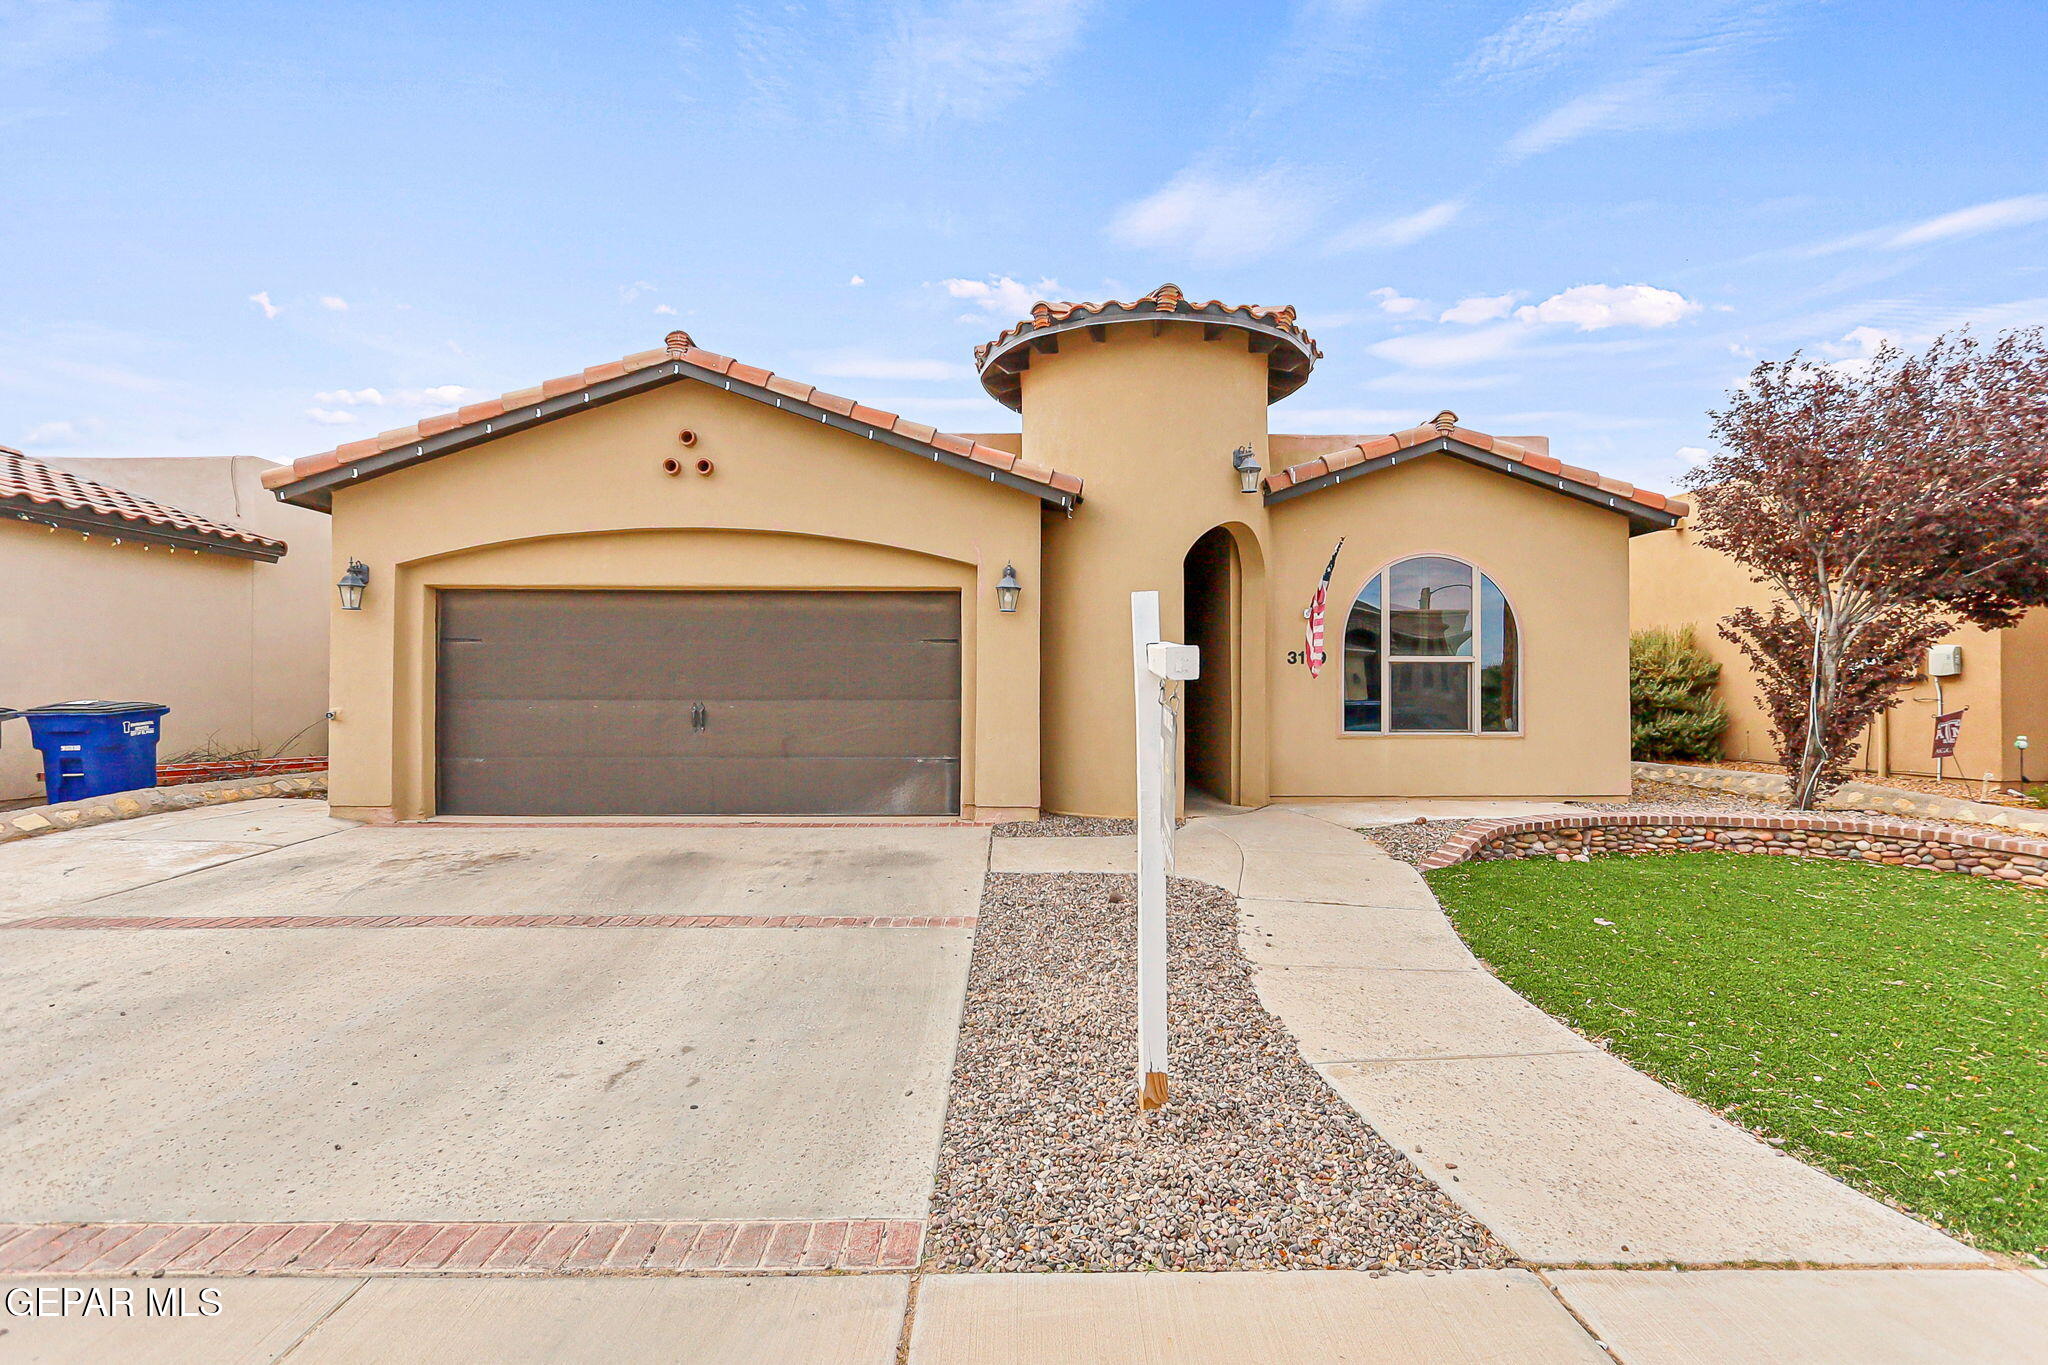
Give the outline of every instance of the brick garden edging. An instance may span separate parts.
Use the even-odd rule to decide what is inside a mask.
[[[1425,872],[1464,862],[1535,858],[1582,861],[1594,856],[1709,851],[1812,857],[1959,872],[2048,890],[2048,841],[1863,818],[1729,813],[1599,815],[1589,814],[1473,822],[1418,865]]]
[[[265,798],[325,796],[327,789],[326,773],[313,773],[250,777],[130,791],[76,801],[0,812],[0,844],[47,833],[196,807]]]
[[[918,1265],[925,1227],[921,1220],[844,1219],[801,1221],[593,1222],[413,1222],[0,1224],[0,1275],[56,1273],[126,1275],[192,1274],[449,1272],[579,1274],[712,1271],[905,1270]]]

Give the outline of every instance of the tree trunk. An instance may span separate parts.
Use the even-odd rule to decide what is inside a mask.
[[[1827,741],[1837,701],[1841,643],[1833,611],[1824,611],[1816,624],[1810,668],[1809,693],[1804,742],[1799,770],[1790,792],[1790,804],[1794,809],[1807,810],[1814,809],[1818,799],[1818,789],[1828,760]]]

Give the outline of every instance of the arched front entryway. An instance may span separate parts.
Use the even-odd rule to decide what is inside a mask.
[[[1247,612],[1257,601],[1262,565],[1255,541],[1237,527],[1219,526],[1203,534],[1188,551],[1183,562],[1183,639],[1201,649],[1201,677],[1185,686],[1185,787],[1233,805],[1260,804],[1265,798],[1262,763],[1256,764],[1246,730],[1248,719],[1258,715],[1247,679]]]

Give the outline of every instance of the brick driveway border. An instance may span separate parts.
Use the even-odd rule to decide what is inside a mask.
[[[451,1272],[514,1273],[758,1272],[765,1270],[908,1270],[919,1262],[925,1227],[921,1220],[850,1219],[791,1221],[613,1222],[522,1223],[518,1222],[101,1223],[0,1224],[0,1275],[52,1274],[125,1275],[184,1274]]]

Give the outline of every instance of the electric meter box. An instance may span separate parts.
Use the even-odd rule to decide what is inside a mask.
[[[1958,675],[1962,670],[1962,646],[1955,644],[1942,644],[1930,647],[1927,654],[1926,674],[1931,677],[1949,677]]]

